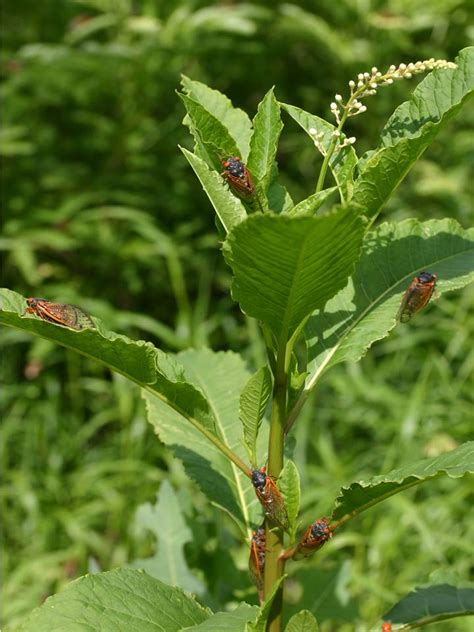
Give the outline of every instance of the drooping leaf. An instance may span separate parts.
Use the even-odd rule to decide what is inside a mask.
[[[463,444],[457,448],[434,458],[424,459],[407,465],[383,475],[377,476],[365,481],[354,482],[350,486],[342,488],[336,500],[332,516],[333,520],[345,519],[344,521],[355,516],[394,495],[438,476],[446,475],[452,478],[458,478],[467,473],[474,473],[474,440]]]
[[[470,587],[463,588],[444,584],[421,588],[417,588],[402,599],[384,615],[383,619],[394,623],[411,624],[410,629],[457,617],[474,615],[474,588]],[[400,628],[397,625],[397,629],[405,629],[404,625]]]
[[[153,577],[162,581],[171,586],[176,586],[188,592],[199,594],[204,593],[204,586],[189,569],[184,555],[183,548],[186,543],[192,541],[193,535],[186,523],[177,497],[170,483],[166,479],[161,485],[155,506],[148,503],[141,505],[136,512],[135,521],[136,528],[141,531],[149,529],[156,537],[156,552],[152,557],[134,560],[133,564],[134,568],[142,568]]]
[[[20,632],[87,632],[94,630],[105,632],[129,632],[134,629],[143,632],[178,632],[185,627],[200,623],[208,618],[210,613],[178,588],[173,588],[151,577],[143,571],[123,568],[103,573],[88,575],[71,582],[65,590],[47,599],[45,603],[34,611],[20,627]]]
[[[337,189],[337,187],[332,187],[314,194],[303,200],[289,210],[288,214],[292,216],[304,216],[308,215],[310,216],[314,215],[317,211],[333,194]]]
[[[458,67],[454,69],[438,69],[429,74],[417,87],[409,100],[398,107],[390,118],[382,132],[381,146],[364,164],[360,174],[355,182],[352,201],[364,207],[366,215],[372,220],[376,217],[392,193],[400,183],[413,165],[445,125],[474,93],[474,47],[463,49],[456,61]]]
[[[346,202],[350,199],[352,192],[354,168],[357,162],[357,157],[354,149],[350,144],[341,150],[334,153],[329,162],[329,166],[333,175],[340,193],[342,202]],[[333,139],[333,134],[336,128],[331,124],[321,118],[289,104],[280,103],[281,107],[304,129],[314,143],[313,133],[308,130],[316,130],[316,132],[321,134],[320,142],[326,152],[329,148]],[[340,142],[344,140],[345,136],[341,133]]]
[[[180,93],[179,95],[184,104],[188,115],[192,123],[192,129],[198,136],[200,140],[206,147],[210,147],[220,160],[228,156],[239,155],[239,148],[225,125],[198,102],[184,94]]]
[[[256,446],[259,429],[272,391],[272,376],[270,370],[266,366],[260,368],[256,373],[251,376],[242,391],[240,398],[239,417],[243,427],[244,441],[248,449],[250,460],[254,468],[257,463]]]
[[[192,80],[183,75],[181,83],[186,94],[199,103],[228,129],[239,150],[239,156],[246,163],[249,152],[250,140],[252,133],[252,125],[250,119],[246,113],[242,110],[233,106],[229,98],[217,90],[211,88],[201,82]]]
[[[221,223],[227,233],[236,225],[242,221],[247,217],[246,211],[240,199],[233,195],[221,176],[216,171],[209,169],[205,162],[196,155],[181,147],[181,150],[192,167],[202,186],[212,204]]]
[[[278,103],[275,98],[273,88],[271,88],[259,105],[257,113],[253,121],[253,126],[254,130],[250,143],[250,152],[247,166],[252,174],[259,183],[264,193],[265,193],[269,183],[273,164],[275,160],[279,138],[283,125],[280,114],[280,108]]]
[[[245,603],[243,603],[230,612],[218,612],[212,615],[203,622],[190,628],[184,630],[191,632],[245,632],[246,628],[246,624],[255,620],[259,610],[258,606],[251,606]]]
[[[182,417],[164,405],[150,393],[145,393],[148,417],[160,439],[172,448],[176,457],[182,460],[189,476],[196,482],[211,501],[229,514],[250,539],[250,525],[261,521],[260,515],[261,510],[249,477],[244,474],[204,437],[188,425]],[[204,394],[214,413],[217,432],[225,442],[242,460],[246,461],[246,452],[242,442],[242,431],[239,419],[239,396],[249,377],[243,361],[236,353],[214,353],[207,349],[182,351],[177,357],[180,365],[184,367],[186,379]],[[262,453],[267,440],[267,427],[262,427],[259,438]]]
[[[161,399],[164,405],[171,408],[202,432],[215,433],[215,421],[208,403],[200,391],[186,381],[182,367],[171,357],[147,342],[134,340],[107,330],[95,319],[96,328],[78,331],[42,320],[34,316],[25,315],[26,299],[20,295],[8,289],[0,289],[0,323],[10,326],[57,343],[95,360],[126,377]]]
[[[362,240],[363,228],[355,211],[350,208],[342,208],[322,217],[297,217],[260,215],[250,217],[232,230],[224,245],[224,254],[235,275],[231,291],[244,312],[267,323],[279,340],[288,338],[309,314],[317,307],[321,307],[340,289],[345,285],[357,259]]]
[[[319,632],[319,627],[317,621],[314,616],[310,611],[306,610],[302,610],[291,618],[286,627],[284,632]]]
[[[425,269],[438,274],[437,293],[441,293],[461,288],[474,279],[474,229],[464,230],[454,219],[422,221],[409,220],[396,224],[385,223],[366,237],[361,255],[349,284],[326,304],[324,311],[312,315],[305,328],[308,350],[308,370],[310,374],[305,387],[308,394],[326,369],[340,362],[360,359],[374,342],[386,336],[396,324],[396,315],[404,292],[415,276]]]
[[[299,473],[293,460],[287,459],[278,479],[278,485],[284,498],[288,516],[290,537],[293,541],[297,527],[296,522],[299,510],[301,490],[300,489],[300,480]]]

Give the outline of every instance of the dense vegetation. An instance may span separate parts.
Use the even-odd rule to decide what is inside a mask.
[[[318,3],[318,16],[309,2],[295,5],[180,3],[164,9],[159,2],[115,3],[97,0],[83,3],[25,2],[6,5],[2,59],[4,112],[2,188],[5,203],[3,284],[23,294],[80,304],[116,331],[152,341],[167,351],[204,346],[241,352],[251,367],[261,366],[265,352],[251,322],[246,322],[229,297],[230,273],[219,255],[213,213],[176,145],[190,146],[176,92],[182,72],[226,92],[237,106],[251,113],[273,83],[279,100],[327,116],[328,104],[361,69],[432,57],[451,59],[467,43],[468,3],[434,6],[413,2],[413,16],[403,16],[403,3],[392,3],[391,10],[358,8],[349,3]],[[215,522],[215,511],[187,478],[179,462],[155,439],[137,389],[120,377],[50,342],[2,327],[4,382],[2,509],[6,578],[3,618],[12,625],[71,578],[92,570],[105,570],[154,553],[155,539],[143,535],[144,508],[133,521],[134,510],[145,501],[154,501],[161,480],[168,478],[178,498],[175,520],[183,521],[187,586],[212,608],[243,598],[256,601],[245,570],[247,549],[238,546],[231,523]],[[359,364],[340,365],[331,370],[296,426],[294,458],[304,475],[303,520],[311,522],[316,504],[323,512],[342,484],[402,465],[400,461],[436,455],[469,439],[472,427],[472,376],[474,352],[469,342],[474,323],[473,295],[469,288],[461,294],[446,295],[413,324],[398,329]],[[473,533],[467,514],[470,491],[468,481],[438,481],[435,487],[407,492],[348,526],[318,558],[318,566],[306,565],[288,588],[289,600],[315,610],[328,629],[354,629],[354,621],[373,622],[395,600],[436,572],[438,583],[467,581],[471,570],[468,549]],[[453,217],[467,228],[473,220],[468,167],[473,141],[468,109],[436,141],[383,213],[395,219]],[[288,116],[278,158],[283,181],[297,200],[311,192],[315,151]],[[358,139],[358,153],[371,146],[385,119],[411,88],[402,81],[370,101],[371,116],[357,118],[349,129]],[[317,409],[317,433],[312,424]]]

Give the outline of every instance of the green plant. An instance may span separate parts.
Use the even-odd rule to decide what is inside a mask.
[[[106,629],[153,629],[169,615],[166,631],[192,627],[277,632],[282,626],[284,562],[319,551],[326,540],[348,522],[389,497],[440,475],[456,478],[474,470],[472,442],[437,457],[413,461],[380,476],[344,487],[336,499],[330,523],[311,516],[315,529],[297,538],[300,495],[298,470],[285,453],[286,438],[293,429],[304,406],[327,369],[345,360],[359,361],[374,342],[388,335],[394,326],[401,297],[414,276],[427,269],[437,274],[439,294],[461,288],[474,278],[473,233],[451,219],[374,224],[386,201],[438,132],[473,93],[473,48],[460,52],[456,67],[445,62],[430,62],[360,75],[346,104],[338,95],[331,107],[337,126],[291,105],[277,103],[272,89],[263,99],[253,122],[223,95],[198,82],[183,78],[186,121],[195,139],[194,153],[182,149],[214,206],[225,259],[233,271],[232,295],[248,318],[258,319],[269,361],[251,376],[236,354],[191,349],[172,357],[150,345],[109,332],[97,320],[95,329],[71,330],[25,315],[25,298],[8,290],[2,291],[0,322],[40,336],[91,357],[142,387],[150,420],[160,438],[184,464],[186,470],[212,502],[228,514],[243,537],[250,541],[252,527],[261,523],[261,508],[250,479],[262,465],[268,465],[262,493],[267,514],[263,605],[259,608],[243,603],[230,613],[205,610],[191,597],[141,572],[127,569],[85,577],[35,611],[20,630],[48,630],[74,620],[77,630],[91,623]],[[417,87],[411,99],[396,109],[383,131],[379,147],[359,158],[342,128],[347,117],[365,111],[360,101],[392,78],[440,66]],[[275,159],[281,127],[281,107],[306,131],[323,158],[313,194],[295,205],[279,180]],[[408,614],[402,602],[389,615],[406,629],[445,618],[473,613],[472,589],[434,586],[411,596]],[[255,181],[258,206],[235,196],[220,175],[222,159],[238,155],[246,164]],[[313,614],[301,610],[290,620],[286,630],[318,629]],[[280,494],[284,497],[287,518],[276,520],[272,508]],[[336,185],[324,188],[328,169]],[[454,610],[448,597],[454,597],[461,605]],[[269,406],[270,422],[262,421]],[[126,600],[126,614],[119,609]],[[84,614],[84,599],[90,606]]]

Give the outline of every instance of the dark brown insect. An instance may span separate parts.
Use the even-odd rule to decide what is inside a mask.
[[[414,278],[404,295],[397,315],[398,320],[403,323],[408,322],[415,314],[426,306],[430,299],[434,291],[438,275],[423,271],[419,275]]]
[[[225,170],[220,174],[225,177],[232,191],[239,197],[248,200],[255,196],[256,190],[252,177],[246,166],[238,156],[232,156],[222,161]]]
[[[255,489],[256,494],[264,509],[267,516],[275,523],[286,530],[289,525],[287,511],[283,497],[275,482],[274,478],[266,474],[266,467],[258,469],[252,470],[251,477],[252,483]]]
[[[298,545],[298,553],[301,553],[304,557],[311,554],[323,546],[325,542],[329,540],[332,536],[332,532],[330,528],[328,518],[324,517],[323,519],[317,520],[308,527]]]
[[[264,575],[265,555],[266,551],[265,546],[266,541],[265,536],[265,528],[262,526],[253,532],[250,551],[249,562],[249,569],[253,580],[261,598],[263,595],[263,587]]]
[[[44,320],[57,324],[79,330],[87,328],[95,328],[95,325],[90,316],[80,308],[74,305],[57,303],[51,302],[41,298],[27,298],[27,304],[26,313],[34,314]]]

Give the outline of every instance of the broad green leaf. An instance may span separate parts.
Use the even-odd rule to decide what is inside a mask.
[[[369,160],[365,161],[361,172],[354,185],[353,201],[364,207],[366,215],[372,220],[376,217],[392,193],[400,183],[413,165],[445,125],[474,93],[474,47],[463,49],[456,61],[458,68],[433,70],[417,87],[409,100],[398,107],[390,118],[382,132],[382,140],[380,148],[372,154]]]
[[[355,211],[350,208],[342,208],[320,217],[291,218],[287,216],[255,215],[242,222],[231,231],[223,247],[225,257],[235,276],[232,287],[233,298],[238,301],[243,312],[268,324],[280,342],[285,341],[314,309],[321,307],[340,289],[346,284],[358,255],[362,240],[363,228]]]
[[[310,216],[314,215],[319,208],[328,200],[337,189],[337,187],[332,187],[311,195],[297,204],[287,212],[292,216],[304,216],[308,215]]]
[[[442,293],[461,288],[474,279],[474,229],[465,230],[453,219],[423,221],[409,220],[395,224],[385,223],[365,238],[363,249],[350,283],[327,303],[323,312],[318,312],[312,315],[305,328],[308,350],[308,369],[310,373],[305,389],[309,393],[326,369],[340,362],[360,359],[374,342],[386,336],[396,324],[396,316],[403,294],[413,278],[424,269],[438,274],[437,292]]]
[[[271,611],[271,607],[278,591],[281,589],[282,584],[286,578],[284,574],[273,586],[270,594],[260,608],[257,618],[254,623],[247,624],[244,632],[264,632],[266,631],[268,619]]]
[[[268,205],[272,212],[277,213],[288,211],[293,207],[293,202],[289,193],[279,180],[278,166],[274,163],[271,170],[269,186],[267,194]]]
[[[250,140],[252,133],[252,125],[250,119],[246,113],[242,110],[233,106],[229,98],[217,90],[211,88],[200,82],[192,80],[183,75],[181,82],[185,93],[200,104],[227,128],[239,149],[238,155],[246,163],[249,152]]]
[[[367,481],[360,481],[352,483],[349,487],[343,487],[336,501],[332,516],[333,520],[344,518],[344,521],[355,516],[394,495],[438,476],[446,475],[452,478],[458,478],[467,473],[474,473],[474,441],[463,444],[456,449],[434,458],[424,459],[407,465],[383,475],[377,476]]]
[[[338,151],[333,154],[329,162],[329,166],[333,175],[340,193],[342,202],[346,202],[350,199],[352,191],[353,174],[355,166],[357,162],[357,157],[353,147],[349,145]],[[326,153],[333,139],[333,133],[336,128],[331,124],[321,118],[289,104],[280,103],[281,107],[304,129],[314,143],[314,137],[308,130],[314,130],[321,135],[320,141]],[[341,133],[340,142],[344,140],[345,136]]]
[[[177,632],[188,626],[196,625],[207,619],[210,613],[180,589],[171,587],[147,575],[144,571],[122,568],[103,573],[88,575],[71,582],[65,590],[47,599],[45,603],[34,611],[20,627],[20,632],[90,632],[95,629],[104,632],[129,632],[134,629],[143,632]]]
[[[239,155],[239,150],[236,143],[223,123],[198,102],[184,94],[180,93],[179,95],[185,106],[188,115],[192,123],[192,129],[198,135],[201,142],[207,147],[211,147],[212,151],[217,153],[220,160],[232,155]]]
[[[209,169],[206,163],[197,156],[182,147],[181,150],[190,164],[199,180],[203,188],[210,200],[222,225],[227,233],[236,225],[245,219],[247,216],[246,210],[239,199],[233,195],[221,176],[216,171]]]
[[[417,588],[408,594],[383,616],[383,619],[394,623],[411,624],[397,629],[411,629],[457,617],[474,615],[474,589],[458,587],[447,584],[442,584],[421,588]]]
[[[245,534],[250,538],[250,525],[261,522],[261,509],[249,477],[244,474],[213,445],[187,424],[185,420],[151,394],[146,392],[145,397],[147,403],[148,417],[160,439],[172,448],[176,457],[184,463],[188,475],[195,480],[211,502],[225,511],[235,520]],[[239,396],[249,377],[243,361],[236,353],[214,353],[207,349],[182,351],[177,357],[180,365],[184,367],[186,379],[203,393],[213,410],[218,434],[225,442],[242,460],[246,461],[246,452],[242,442],[242,430],[239,418]],[[264,425],[259,435],[259,446],[262,452],[267,440],[267,429]]]
[[[317,621],[314,616],[310,611],[306,610],[302,610],[302,611],[293,616],[288,623],[285,629],[285,632],[319,632],[319,627]]]
[[[136,513],[134,522],[137,530],[149,530],[156,536],[156,552],[152,557],[134,560],[133,564],[134,568],[142,568],[153,577],[162,581],[171,586],[177,586],[188,592],[199,594],[204,593],[204,586],[189,569],[184,555],[183,548],[186,543],[193,541],[193,534],[185,522],[178,498],[169,482],[165,480],[161,485],[156,504],[147,503],[140,506]]]
[[[59,344],[95,360],[138,384],[161,399],[164,405],[171,408],[201,432],[215,434],[215,421],[208,403],[200,391],[185,380],[182,367],[170,356],[156,348],[150,343],[142,341],[134,341],[126,337],[106,330],[99,321],[95,321],[97,328],[78,331],[48,322],[31,315],[25,315],[26,299],[20,295],[7,289],[0,289],[0,323],[28,332]]]
[[[300,480],[299,473],[293,460],[287,459],[278,479],[278,486],[281,491],[285,501],[288,516],[290,537],[293,542],[297,526],[296,522],[299,510],[301,490],[300,489]]]
[[[273,88],[266,95],[259,105],[257,113],[253,121],[254,131],[250,143],[250,151],[248,163],[247,165],[251,173],[257,180],[263,192],[265,193],[269,183],[273,164],[275,160],[279,138],[283,125],[280,114],[280,108],[278,103],[275,98]]]
[[[258,607],[243,603],[230,612],[218,612],[212,615],[203,622],[190,628],[185,628],[183,632],[187,631],[198,632],[245,632],[246,624],[254,621],[259,611]]]
[[[253,467],[257,464],[256,446],[259,429],[272,391],[272,376],[270,370],[266,366],[260,368],[257,372],[250,377],[241,393],[240,398],[239,417],[243,427],[244,442],[248,449],[249,457]]]

